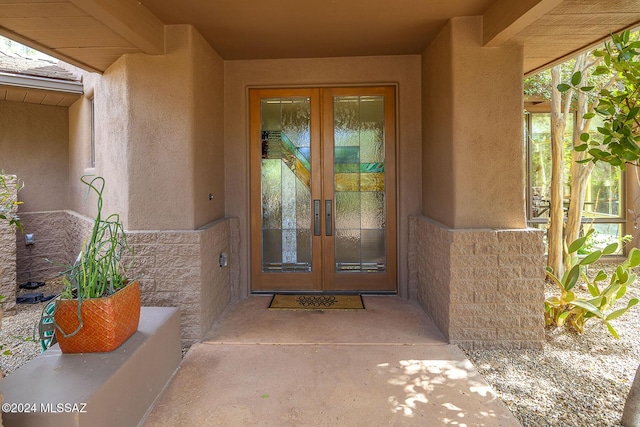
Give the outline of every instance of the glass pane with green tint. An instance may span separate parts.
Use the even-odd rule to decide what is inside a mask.
[[[262,272],[311,271],[311,202],[310,107],[309,98],[261,99],[261,142],[262,146],[261,175],[262,222]]]
[[[384,96],[334,97],[334,173],[335,207],[334,211],[336,271],[350,271],[369,272],[386,271],[386,236],[385,179],[384,100]]]
[[[360,141],[361,151],[360,158],[363,163],[371,163],[384,162],[384,101],[382,97],[376,96],[370,97],[361,97],[360,108]]]

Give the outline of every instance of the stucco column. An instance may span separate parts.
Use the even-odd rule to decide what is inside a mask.
[[[452,228],[500,228],[513,229],[525,227],[524,195],[523,130],[522,112],[523,98],[523,49],[516,45],[505,45],[495,48],[482,47],[482,17],[464,17],[451,20],[422,55],[423,75],[423,214]]]
[[[194,27],[185,24],[165,27],[166,54],[162,55],[134,54],[124,55],[109,68],[95,85],[96,137],[96,173],[104,176],[108,183],[104,193],[105,212],[119,212],[126,228],[130,230],[194,230],[225,216],[223,112],[224,90],[223,61]],[[80,105],[73,114],[78,117],[83,113]]]
[[[520,46],[510,44],[488,49],[482,46],[482,17],[452,18],[422,55],[423,109],[423,216],[412,219],[409,246],[410,289],[450,342],[466,348],[540,348],[544,340],[543,302],[544,298],[544,251],[541,231],[526,229],[524,196],[523,125],[523,52]]]

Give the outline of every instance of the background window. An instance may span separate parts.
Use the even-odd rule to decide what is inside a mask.
[[[601,248],[623,236],[625,219],[624,196],[624,174],[617,168],[603,162],[598,162],[592,171],[587,187],[581,222],[584,233],[591,228],[595,230],[589,243],[590,249]],[[525,139],[527,158],[527,216],[529,226],[536,228],[547,228],[549,219],[549,200],[551,176],[550,113],[525,113]],[[570,117],[565,131],[564,176],[563,197],[566,215],[570,201],[571,181],[570,168],[574,117]],[[596,130],[601,124],[597,115],[592,121],[590,133],[595,140],[603,138]]]

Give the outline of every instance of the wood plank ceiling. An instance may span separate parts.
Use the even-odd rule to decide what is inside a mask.
[[[611,33],[616,33],[627,28],[640,26],[640,0],[566,0],[518,33],[511,41],[524,45],[524,66],[525,74],[532,74],[542,69],[547,68],[590,47],[597,45],[607,40]]]
[[[492,34],[487,46],[508,42],[521,43],[524,47],[525,59],[524,72],[528,73],[547,66],[606,38],[611,33],[640,23],[640,0],[450,0],[446,2],[439,0],[372,0],[364,7],[360,0],[323,1],[267,0],[250,4],[245,1],[231,0],[210,1],[204,0],[53,0],[0,0],[0,33],[8,37],[88,70],[102,72],[123,54],[142,52],[161,55],[164,48],[163,24],[192,24],[225,59],[232,59],[405,54],[420,54],[447,20],[454,16],[485,15],[485,32],[490,25]],[[282,41],[288,29],[290,47]]]
[[[98,3],[91,0],[0,0],[0,34],[87,70],[101,72],[105,70],[123,54],[144,52],[158,54],[163,52],[163,24],[136,2],[130,1],[110,1]],[[152,43],[138,36],[144,34],[156,39]],[[139,27],[134,32],[131,27]]]

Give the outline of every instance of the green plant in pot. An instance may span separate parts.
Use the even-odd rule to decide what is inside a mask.
[[[56,338],[62,351],[66,353],[105,352],[113,350],[118,347],[137,330],[140,314],[140,292],[138,282],[127,278],[125,266],[125,261],[133,262],[133,252],[127,242],[125,230],[118,214],[112,214],[102,218],[103,191],[106,182],[103,177],[86,175],[81,178],[82,183],[88,186],[88,191],[97,194],[97,212],[90,237],[86,240],[74,263],[66,266],[63,276],[64,288],[61,295],[42,316],[53,320]]]

